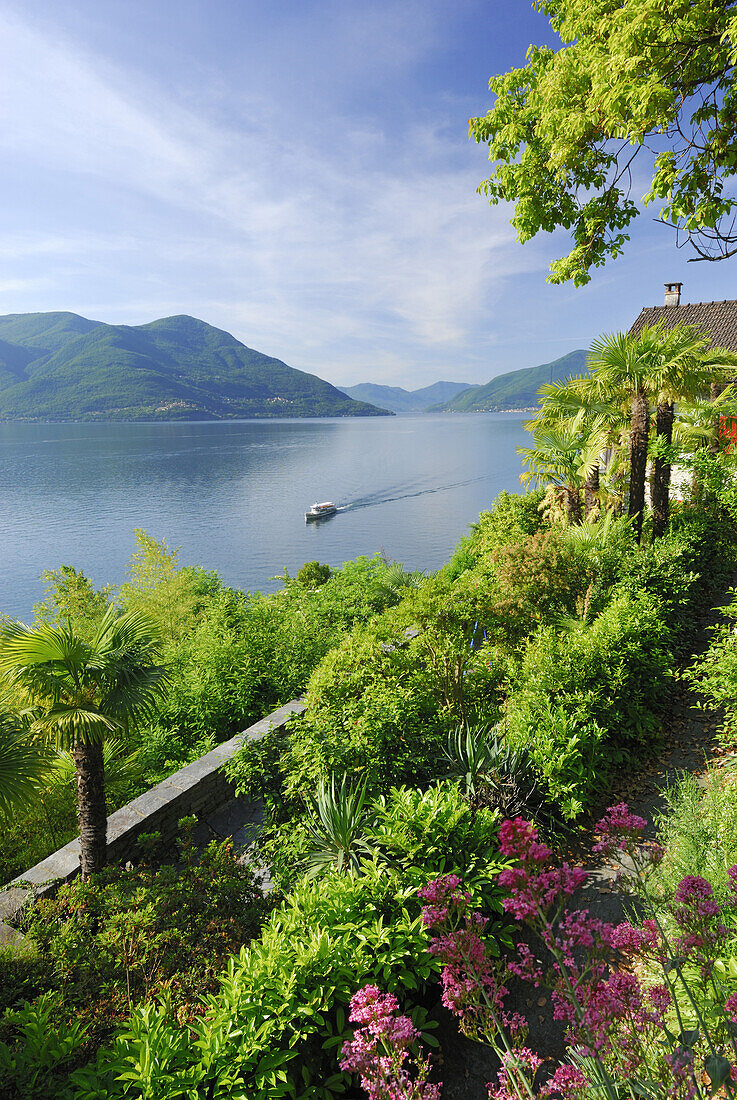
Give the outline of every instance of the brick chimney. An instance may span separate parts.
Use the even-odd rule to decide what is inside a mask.
[[[664,306],[679,306],[682,283],[678,282],[674,283],[669,283],[665,284],[665,289]]]

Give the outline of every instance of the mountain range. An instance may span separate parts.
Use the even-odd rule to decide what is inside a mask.
[[[230,334],[188,315],[174,316],[138,326],[110,325],[65,312],[8,315],[0,317],[0,420],[150,420],[389,415],[386,410],[353,398],[316,376],[294,369],[277,359],[247,347]]]
[[[342,388],[343,392],[352,398],[373,404],[395,413],[423,412],[439,403],[447,401],[468,388],[470,383],[440,381],[431,385],[411,391],[402,388],[370,383],[362,383]]]
[[[538,388],[543,384],[587,374],[586,364],[587,352],[583,350],[576,350],[552,362],[529,368],[525,368],[497,376],[484,385],[472,386],[432,407],[432,412],[470,412],[501,411],[517,409],[532,409],[539,404]]]

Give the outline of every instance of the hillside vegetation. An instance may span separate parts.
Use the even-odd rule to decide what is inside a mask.
[[[530,409],[538,405],[538,389],[543,384],[560,381],[586,373],[586,350],[576,350],[552,362],[503,374],[480,386],[473,386],[433,407],[431,411],[454,412],[471,412],[500,411],[516,409]]]
[[[734,761],[734,627],[725,622],[700,659],[691,656],[702,611],[732,581],[737,563],[737,476],[727,417],[737,417],[732,386],[713,405],[700,397],[711,383],[735,375],[737,357],[690,329],[653,327],[635,337],[616,333],[594,342],[585,377],[545,386],[523,458],[534,493],[499,496],[437,574],[412,574],[380,558],[347,563],[339,571],[311,561],[271,596],[236,592],[205,568],[179,566],[176,553],[139,530],[126,585],[98,591],[69,564],[50,572],[33,629],[7,621],[0,630],[0,680],[8,709],[0,715],[0,799],[20,803],[16,780],[26,782],[26,800],[0,833],[7,870],[35,843],[52,842],[86,812],[82,745],[98,744],[100,790],[115,804],[304,690],[305,713],[244,747],[224,769],[243,798],[263,800],[263,826],[250,855],[213,840],[201,854],[193,851],[194,818],[181,820],[179,852],[163,852],[158,834],[143,835],[135,861],[89,873],[38,904],[25,918],[26,947],[0,954],[0,1094],[12,1100],[231,1100],[333,1100],[362,1094],[377,1100],[434,1100],[458,1094],[449,1075],[459,1038],[441,1022],[439,1001],[467,1038],[490,1047],[503,1067],[488,1100],[730,1100],[737,1010],[737,803],[733,781],[669,792],[672,811],[660,830],[670,850],[640,843],[646,822],[618,803],[600,820],[595,854],[609,860],[625,850],[640,891],[629,921],[613,925],[577,905],[584,870],[550,862],[567,854],[613,784],[641,769],[650,773],[672,726],[674,682],[691,678],[712,703],[725,703],[724,744]],[[166,688],[153,705],[92,741],[87,729],[113,706],[102,691],[118,671],[132,625],[141,641],[122,666],[127,702],[138,670]],[[521,1047],[548,1000],[565,1030],[551,1087],[532,1087],[546,1047]],[[78,723],[73,758],[49,740],[61,713]],[[683,502],[669,499],[671,462],[690,469]],[[28,792],[32,762],[44,750],[45,769]],[[508,1003],[509,976],[531,984]],[[269,866],[273,888],[264,894],[256,870]],[[83,667],[84,677],[58,677],[68,666]],[[507,1065],[522,1085],[508,1091]],[[119,644],[101,644],[113,625]],[[439,1044],[443,1063],[424,1054]]]
[[[0,316],[0,420],[216,419],[250,417],[288,417],[387,415],[383,410],[350,398],[325,381],[250,348],[226,332],[187,315],[165,318],[140,326],[108,325],[65,312]]]

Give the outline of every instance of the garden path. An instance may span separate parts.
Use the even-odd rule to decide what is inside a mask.
[[[730,754],[718,744],[717,734],[722,717],[719,709],[704,706],[696,691],[677,673],[673,679],[663,718],[662,748],[658,755],[633,772],[623,772],[611,786],[602,790],[600,799],[566,854],[570,861],[583,865],[590,875],[579,899],[595,915],[604,920],[617,921],[625,916],[625,899],[615,883],[616,869],[609,862],[591,855],[595,825],[608,806],[623,801],[648,822],[647,837],[654,838],[656,818],[666,809],[666,792],[685,774],[703,775],[709,763]],[[443,1100],[488,1100],[486,1083],[496,1079],[496,1060],[489,1048],[469,1041],[459,1035],[451,1017],[441,1009],[438,1015],[444,1054],[441,1076],[444,1082]],[[544,991],[510,983],[508,1007],[524,1013],[531,1022],[529,1045],[545,1057],[556,1057],[563,1053],[562,1029],[553,1022],[550,1002]],[[732,599],[731,588],[737,584],[736,573],[722,594],[705,601],[701,613],[696,617],[682,668],[688,667],[694,657],[705,650],[710,640],[710,628],[725,620],[724,610]]]

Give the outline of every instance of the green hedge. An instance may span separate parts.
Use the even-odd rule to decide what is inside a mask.
[[[659,730],[659,709],[671,677],[672,657],[669,646],[669,632],[657,601],[643,592],[633,596],[622,592],[591,624],[575,623],[565,630],[544,627],[529,643],[512,682],[504,722],[512,743],[526,745],[552,800],[568,819],[577,815],[614,767],[651,746]]]

